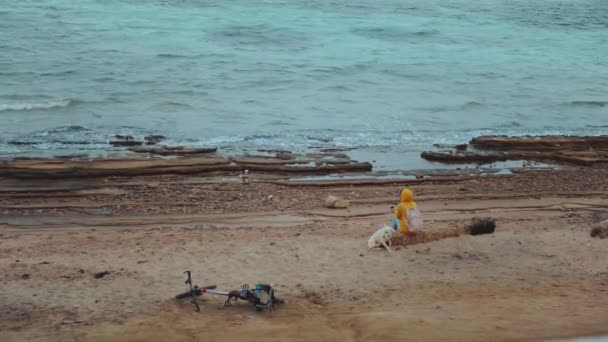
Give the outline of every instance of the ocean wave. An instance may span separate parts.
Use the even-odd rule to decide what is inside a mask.
[[[326,87],[322,90],[330,91],[341,92],[351,92],[355,90],[350,87],[345,85],[330,85]]]
[[[193,106],[189,104],[176,101],[172,101],[168,100],[170,101],[164,101],[158,104],[157,106],[162,108],[169,109],[191,109],[195,108]]]
[[[27,146],[40,144],[42,142],[36,141],[26,141],[12,140],[5,142],[10,145],[23,146]]]
[[[48,77],[57,76],[66,76],[78,73],[76,70],[63,70],[61,71],[48,71],[44,72],[28,71],[6,71],[0,72],[0,76],[8,76],[12,77],[19,76]],[[24,48],[20,48],[10,47],[11,50],[29,52],[30,50]],[[0,49],[5,48],[5,46],[0,46]]]
[[[568,104],[575,106],[586,106],[599,107],[603,107],[608,106],[608,101],[596,100],[590,100],[586,101],[572,101]]]
[[[49,76],[65,76],[75,74],[78,72],[75,70],[63,70],[61,71],[56,71],[40,73],[39,75],[44,77]]]
[[[440,36],[440,31],[435,29],[424,29],[414,30],[404,27],[367,27],[365,28],[357,28],[351,29],[351,33],[360,36],[373,39],[393,42],[394,41],[414,41],[430,37]]]
[[[155,57],[162,58],[172,59],[175,58],[199,58],[204,56],[200,54],[188,55],[184,54],[166,53],[159,53],[155,55],[157,56]]]
[[[41,140],[37,141],[27,140],[23,141],[19,140],[10,140],[5,143],[10,144],[8,145],[23,146],[46,145],[50,147],[56,145],[93,145],[106,144],[106,141],[96,140],[90,140],[92,141],[84,140],[70,140],[52,139],[50,140]]]
[[[326,79],[331,78],[338,76],[342,76],[347,75],[351,76],[355,74],[364,72],[370,70],[373,66],[369,63],[354,63],[356,64],[341,66],[319,66],[310,70],[307,74],[307,76],[318,78]]]
[[[507,128],[505,129],[514,128],[522,127],[522,123],[521,123],[517,121],[507,121],[509,122],[502,123],[497,125],[497,129],[500,129]]]
[[[265,24],[257,25],[235,25],[223,27],[217,31],[209,33],[211,38],[223,44],[238,45],[260,46],[286,48],[300,50],[308,48],[309,38],[306,33],[298,31],[285,27],[277,27]]]
[[[82,126],[76,125],[69,125],[65,126],[61,126],[53,128],[39,132],[39,135],[45,136],[51,134],[62,133],[79,132],[83,132],[90,131],[89,129]]]
[[[461,108],[474,107],[478,107],[483,106],[483,103],[478,102],[474,101],[469,101],[461,106]]]
[[[445,105],[426,107],[414,107],[415,110],[423,111],[427,111],[435,113],[443,112],[458,111],[462,111],[480,109],[489,105],[482,103],[474,101],[469,101],[462,104],[449,105]]]
[[[44,142],[48,144],[69,145],[89,145],[100,144],[104,144],[107,142],[105,141],[98,141],[78,140],[66,140],[55,139]]]
[[[263,134],[246,136],[241,139],[233,139],[236,137],[217,139],[213,142],[221,146],[240,147],[240,148],[279,147],[295,151],[306,152],[318,147],[341,147],[355,149],[372,149],[385,148],[391,151],[401,150],[405,145],[415,150],[423,150],[435,143],[450,144],[457,144],[467,142],[474,137],[484,135],[509,135],[514,136],[537,135],[596,135],[605,133],[605,129],[568,129],[557,127],[548,127],[536,129],[524,129],[519,122],[507,122],[499,127],[458,130],[391,130],[339,131],[327,130],[308,132],[304,131],[276,134]]]
[[[0,104],[0,112],[7,111],[19,111],[40,110],[44,110],[58,108],[62,108],[69,107],[77,102],[73,100],[65,100],[63,101],[54,101],[42,103],[22,103],[4,104]]]

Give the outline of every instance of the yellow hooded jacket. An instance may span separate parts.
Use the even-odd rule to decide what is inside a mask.
[[[395,216],[399,219],[400,223],[400,227],[399,229],[401,233],[406,234],[408,233],[407,216],[407,209],[412,209],[416,208],[416,204],[414,201],[414,195],[412,191],[408,188],[404,188],[401,192],[400,198],[400,202],[395,211]]]

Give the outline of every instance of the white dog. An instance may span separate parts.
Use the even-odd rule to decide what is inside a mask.
[[[384,247],[391,254],[391,239],[395,231],[394,231],[392,227],[388,226],[384,226],[379,229],[369,238],[368,243],[368,248],[371,249],[381,248]]]

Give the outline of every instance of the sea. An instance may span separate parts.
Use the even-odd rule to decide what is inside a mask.
[[[479,135],[608,134],[608,0],[93,0],[0,0],[0,158],[78,154],[98,155],[117,152],[107,144],[117,134],[139,137],[150,134],[165,135],[169,145],[216,146],[225,154],[254,153],[260,149],[282,149],[302,153],[327,148],[346,149],[357,158],[373,161],[378,169],[392,170],[438,167],[420,160],[419,153],[438,144],[459,144]]]

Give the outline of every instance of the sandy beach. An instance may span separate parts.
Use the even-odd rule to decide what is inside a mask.
[[[0,341],[295,341],[454,340],[485,341],[540,340],[607,333],[608,267],[603,257],[607,241],[590,237],[590,225],[607,218],[608,167],[596,166],[520,172],[509,175],[387,182],[383,184],[284,185],[265,175],[252,175],[250,184],[241,184],[238,177],[173,175],[55,180],[0,179],[0,289]],[[394,253],[367,250],[367,237],[391,218],[389,206],[397,203],[398,193],[405,185],[414,190],[425,219],[425,229],[438,230],[485,216],[497,218],[497,231],[492,235],[464,236],[393,249]],[[262,281],[274,284],[279,297],[287,301],[273,312],[259,313],[243,302],[224,308],[223,298],[205,295],[200,300],[202,311],[197,314],[187,300],[180,304],[172,298],[186,289],[182,272],[190,269],[197,285],[217,284],[219,289],[238,289],[241,284]],[[349,209],[327,209],[322,205],[329,194],[352,201]],[[96,280],[94,274],[107,271],[107,275]]]
[[[550,1],[506,0],[359,0],[339,1],[301,0],[3,0],[0,6],[0,342],[220,342],[531,341],[554,342],[608,336],[608,61],[608,8],[608,0]],[[274,288],[281,304],[261,312],[258,294],[239,289]],[[216,285],[192,304],[189,298],[175,299],[188,290],[185,273],[200,287]],[[373,249],[380,237],[393,246]],[[241,299],[225,307],[227,295]]]

